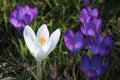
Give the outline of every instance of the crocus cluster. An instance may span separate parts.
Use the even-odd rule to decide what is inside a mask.
[[[113,43],[112,38],[110,35],[108,35],[104,37],[102,35],[103,31],[102,33],[102,21],[99,17],[98,19],[98,10],[97,8],[91,9],[90,6],[87,5],[85,8],[83,8],[80,14],[79,19],[81,21],[82,25],[81,24],[80,29],[86,37],[86,38],[88,49],[92,52],[93,56],[91,60],[86,54],[82,56],[81,61],[80,60],[81,67],[83,71],[88,78],[90,80],[97,80],[107,71],[108,65],[108,59],[103,65],[103,58],[107,58],[104,56],[107,56],[110,52],[112,48]]]
[[[102,36],[102,20],[100,19],[98,19],[98,9],[96,8],[92,10],[89,6],[85,6],[87,7],[83,8],[80,14],[79,18],[82,23],[82,25],[80,27],[81,30],[86,37],[87,41],[88,47],[93,54],[96,55],[94,54],[99,54],[103,57],[107,55],[108,55],[108,54],[112,48],[113,43],[112,38],[110,35],[108,35],[105,37]]]
[[[36,7],[32,9],[27,5],[23,7],[21,7],[17,5],[16,4],[15,9],[13,12],[12,11],[9,17],[9,22],[16,28],[19,35],[22,35],[23,30],[25,26],[30,24],[37,15],[38,13],[38,9]]]
[[[85,74],[88,78],[90,80],[97,80],[107,71],[108,67],[108,60],[106,59],[106,63],[105,60],[103,63],[103,58],[106,58],[107,55],[109,54],[112,48],[113,44],[112,37],[109,35],[108,35],[104,37],[102,35],[103,32],[102,21],[99,17],[98,19],[98,13],[99,13],[97,8],[92,9],[88,4],[89,4],[89,0],[83,0],[83,2],[84,2],[86,6],[84,7],[80,13],[79,18],[79,19],[81,22],[80,30],[74,34],[73,33],[70,29],[67,30],[64,36],[64,41],[67,48],[73,53],[73,57],[75,57],[75,59],[80,50],[84,48],[86,44],[88,48],[88,50],[92,53],[92,57],[90,60],[90,56],[87,55],[87,54],[83,55],[80,62],[81,66],[82,69]],[[87,53],[89,54],[91,53]]]

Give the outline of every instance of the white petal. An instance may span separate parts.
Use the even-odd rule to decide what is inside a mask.
[[[37,61],[42,61],[44,58],[44,54],[45,54],[43,50],[38,43],[37,45],[36,43],[36,55],[34,56]]]
[[[37,33],[37,37],[39,41],[40,37],[45,38],[46,42],[49,38],[49,32],[46,24],[45,24],[41,25],[42,26],[38,29]]]
[[[28,47],[31,52],[35,52],[35,47],[33,42],[36,40],[35,34],[33,30],[32,30],[30,26],[26,25],[28,26],[25,26],[23,33],[24,39]],[[31,46],[31,44],[32,44],[32,45]]]
[[[33,56],[36,58],[36,57],[40,57],[39,51],[40,53],[40,50],[42,54],[43,52],[43,51],[38,42],[37,41],[34,31],[32,30],[30,26],[26,25],[28,26],[25,26],[23,33],[23,36],[28,48]]]
[[[26,36],[28,36],[32,37],[33,42],[35,39],[36,41],[36,37],[34,32],[30,26],[28,25],[26,26],[25,27],[23,32],[24,40]]]
[[[43,45],[42,48],[44,52],[44,56],[43,59],[45,59],[50,53],[53,46],[53,41],[51,40],[47,41],[49,42],[45,42],[47,43]]]
[[[53,45],[51,49],[51,51],[54,49],[58,42],[60,37],[61,31],[60,33],[60,29],[55,30],[52,34],[51,33],[50,40],[52,40],[54,41]]]

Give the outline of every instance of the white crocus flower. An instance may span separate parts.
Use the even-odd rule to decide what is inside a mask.
[[[31,53],[37,61],[41,61],[45,59],[46,57],[47,56],[48,56],[55,47],[57,44],[59,40],[61,32],[60,33],[60,29],[55,30],[51,35],[49,38],[49,32],[47,28],[47,25],[46,24],[42,24],[44,25],[40,25],[42,26],[38,29],[37,34],[36,36],[34,32],[29,25],[25,26],[23,33],[24,39],[27,45],[27,46]]]

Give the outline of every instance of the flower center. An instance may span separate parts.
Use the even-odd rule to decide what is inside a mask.
[[[40,45],[42,46],[46,40],[44,39],[46,38],[41,37],[40,40]]]

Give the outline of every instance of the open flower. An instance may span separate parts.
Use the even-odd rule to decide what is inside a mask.
[[[16,5],[15,10],[12,12],[11,13],[9,19],[9,21],[18,31],[19,36],[22,32],[25,26],[30,24],[37,15],[38,13],[38,9],[36,7],[32,9],[28,7],[30,6],[27,5],[23,7],[19,7],[21,6]]]
[[[82,56],[80,64],[81,64],[81,67],[83,71],[88,78],[90,80],[97,80],[107,71],[108,67],[108,59],[103,65],[102,62],[102,57],[99,55],[94,55],[90,61],[90,59],[86,54]]]
[[[27,45],[29,50],[30,50],[31,53],[37,61],[41,61],[45,59],[46,57],[47,56],[48,56],[53,49],[54,49],[58,42],[60,37],[60,29],[55,30],[51,35],[49,38],[49,32],[47,28],[47,25],[46,24],[42,24],[44,25],[40,25],[42,26],[38,29],[37,34],[36,36],[34,32],[28,25],[26,26],[25,27],[23,33],[24,39]]]
[[[68,29],[65,34],[64,37],[64,41],[67,48],[72,52],[74,57],[76,57],[77,53],[84,47],[85,47],[86,43],[86,40],[84,38],[82,33],[81,32],[81,31],[76,32],[75,34],[69,29]]]
[[[94,55],[99,54],[103,57],[107,55],[108,55],[112,48],[113,44],[112,37],[109,35],[105,37],[103,37],[100,35],[99,34],[96,38],[96,40],[94,40],[88,39],[90,40],[86,42],[88,42],[88,46],[90,50]]]

